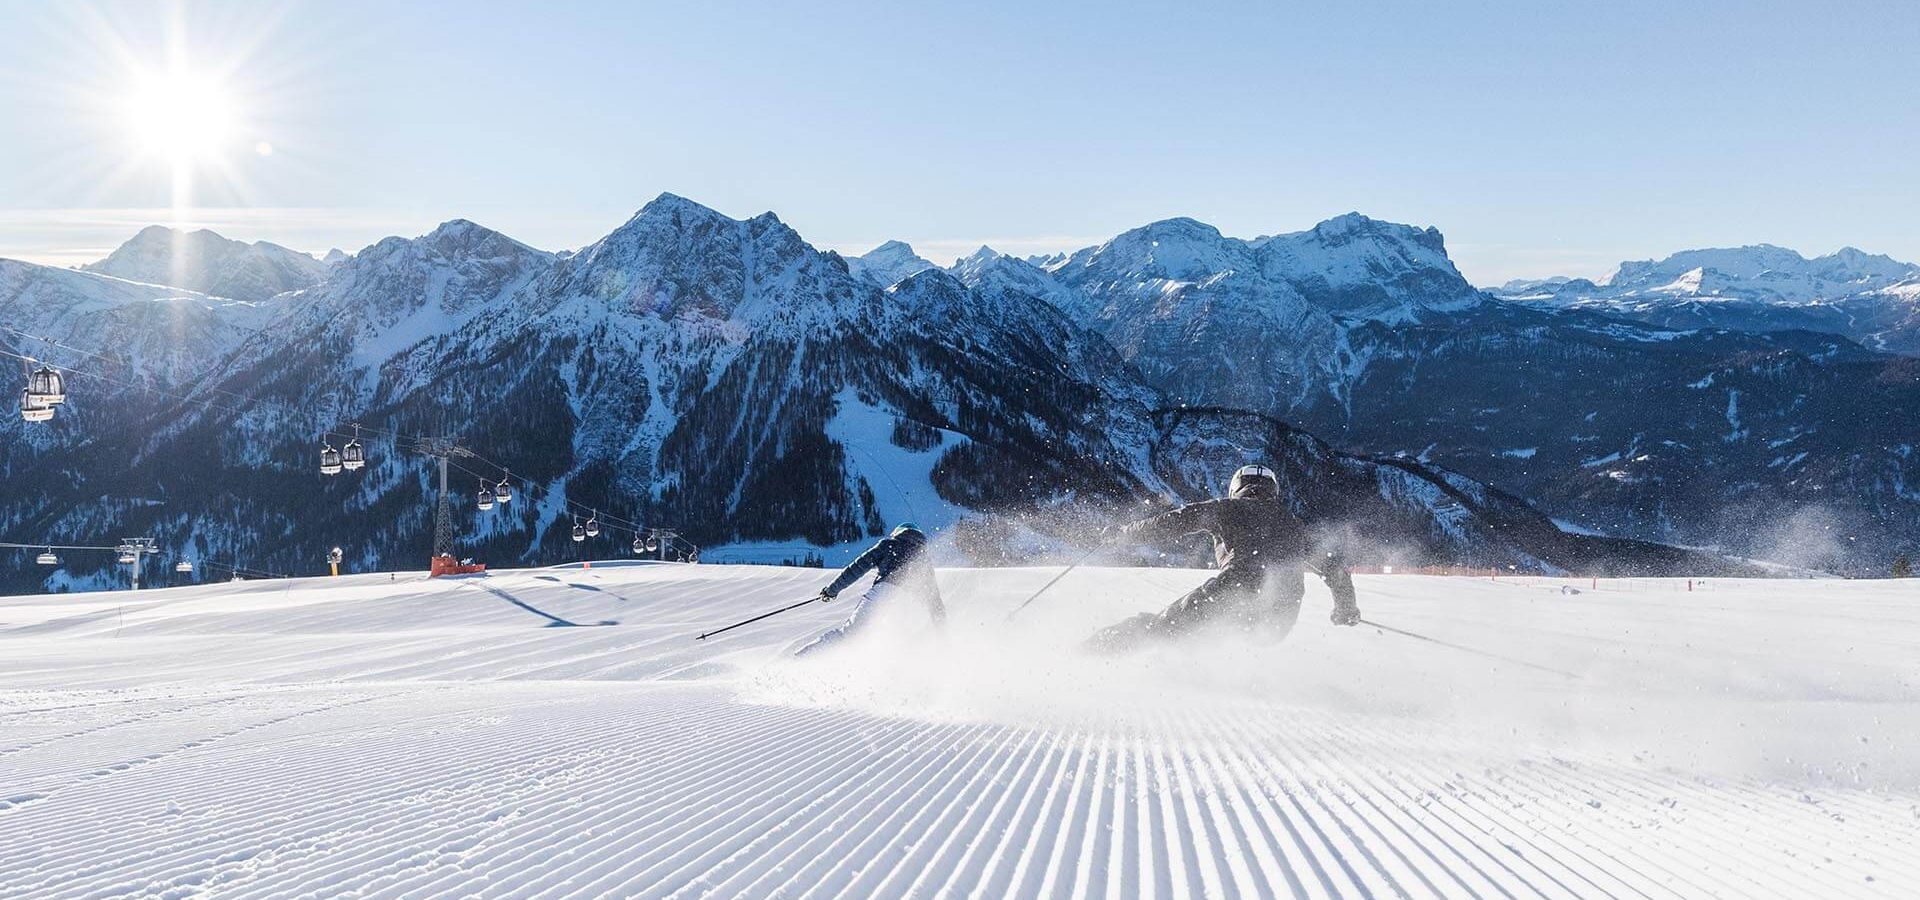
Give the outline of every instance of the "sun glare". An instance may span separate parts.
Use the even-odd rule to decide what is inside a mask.
[[[127,99],[128,119],[134,139],[142,152],[165,158],[177,163],[192,163],[217,157],[233,137],[235,126],[235,109],[230,94],[212,79],[186,72],[166,72],[143,79]]]

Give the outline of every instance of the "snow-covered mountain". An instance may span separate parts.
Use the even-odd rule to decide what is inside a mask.
[[[1407,324],[1475,306],[1485,300],[1448,261],[1440,233],[1347,214],[1302,232],[1245,240],[1224,236],[1212,226],[1184,217],[1153,223],[1046,264],[1042,270],[1058,286],[1041,288],[1072,317],[1106,336],[1154,384],[1182,401],[1275,412],[1342,397],[1353,361],[1346,334],[1365,322]]]
[[[0,427],[0,468],[35,489],[7,499],[4,523],[47,541],[146,531],[200,558],[241,559],[268,571],[311,571],[327,546],[341,545],[356,565],[419,566],[431,539],[430,468],[385,433],[452,435],[485,455],[459,464],[461,497],[502,474],[496,462],[543,487],[532,496],[480,517],[461,504],[461,551],[501,562],[570,559],[568,501],[634,521],[675,528],[706,547],[821,548],[834,560],[904,518],[945,530],[955,551],[977,560],[1006,560],[1068,541],[1124,504],[1198,496],[1244,460],[1266,458],[1322,488],[1301,493],[1303,516],[1370,536],[1361,558],[1521,564],[1540,569],[1661,570],[1678,564],[1673,551],[1569,536],[1518,499],[1430,465],[1343,454],[1269,417],[1232,410],[1165,411],[1170,403],[1105,338],[1077,324],[1043,288],[1052,277],[1023,261],[979,253],[955,273],[926,270],[882,290],[835,254],[818,252],[770,213],[741,221],[666,194],[603,239],[566,258],[533,249],[474,223],[455,220],[420,238],[388,238],[335,265],[326,281],[245,310],[270,319],[211,343],[193,377],[167,382],[167,396],[131,389],[82,391],[30,441],[17,418]],[[322,435],[338,446],[352,422],[367,422],[371,461],[362,473],[324,479],[313,470]],[[76,352],[102,350],[72,327],[61,332]],[[70,572],[55,583],[82,586],[99,582]],[[54,358],[84,369],[86,356]]]
[[[869,280],[882,288],[889,287],[917,273],[938,267],[933,263],[918,256],[908,244],[895,240],[890,240],[861,256],[847,258],[846,262],[853,273]]]
[[[282,292],[308,287],[322,280],[330,263],[265,241],[250,244],[228,239],[206,229],[188,232],[155,225],[143,229],[103,260],[80,267],[87,271],[135,281],[179,287],[207,295],[250,301],[264,300]]]
[[[1658,261],[1624,261],[1605,285],[1605,295],[1616,296],[1655,294],[1726,297],[1795,304],[1811,303],[1879,289],[1920,275],[1920,267],[1849,247],[1829,255],[1809,259],[1794,250],[1765,244],[1735,248],[1687,250]]]
[[[1767,245],[1685,251],[1658,261],[1626,261],[1604,282],[1568,278],[1511,282],[1495,292],[1504,299],[1543,307],[1588,309],[1672,328],[1712,327],[1754,331],[1806,330],[1842,335],[1871,348],[1920,355],[1920,266],[1850,248],[1810,259],[1790,249]]]
[[[1501,302],[1470,287],[1447,260],[1439,233],[1345,215],[1306,232],[1243,242],[1189,218],[1155,223],[1062,257],[1017,262],[987,251],[955,265],[953,272],[976,286],[1016,285],[1108,337],[1149,383],[1177,402],[1264,411],[1356,450],[1435,462],[1535,500],[1557,517],[1612,534],[1733,549],[1810,564],[1879,571],[1920,528],[1920,462],[1912,457],[1920,381],[1908,361],[1869,353],[1848,340],[1712,318],[1639,322],[1588,304]],[[1883,258],[1839,254],[1808,266],[1830,280],[1872,286],[1899,274]],[[1910,310],[1920,290],[1900,280],[1873,290],[1905,323],[1920,324]],[[1816,304],[1789,308],[1839,315],[1847,310]],[[1724,315],[1729,303],[1686,302]],[[1565,280],[1556,289],[1572,293],[1592,284]],[[1634,276],[1658,281],[1657,265]]]
[[[48,338],[98,353],[88,361],[105,376],[166,385],[184,384],[207,375],[209,369],[271,318],[268,305],[235,301],[175,288],[0,258],[0,326]],[[0,334],[25,355],[50,358],[73,357],[73,352],[24,340],[10,330]]]

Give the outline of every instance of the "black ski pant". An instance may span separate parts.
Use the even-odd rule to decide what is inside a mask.
[[[1122,653],[1154,640],[1174,640],[1198,631],[1218,627],[1277,642],[1289,634],[1298,618],[1305,589],[1303,573],[1298,570],[1232,566],[1175,601],[1160,613],[1142,613],[1095,633],[1088,643],[1097,650]]]

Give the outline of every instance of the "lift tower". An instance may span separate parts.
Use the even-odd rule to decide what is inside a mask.
[[[452,574],[464,574],[485,571],[484,564],[459,563],[453,552],[454,532],[448,476],[449,460],[454,457],[475,458],[474,453],[443,437],[424,437],[416,440],[413,448],[416,452],[436,460],[438,467],[438,492],[433,549],[430,564],[430,575],[435,577]]]

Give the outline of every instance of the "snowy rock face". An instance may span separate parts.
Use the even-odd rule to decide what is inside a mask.
[[[389,433],[451,435],[485,455],[455,471],[460,500],[507,466],[542,490],[482,517],[460,503],[461,552],[505,563],[572,559],[568,502],[683,533],[705,546],[766,547],[776,560],[818,549],[835,561],[903,518],[952,533],[958,550],[979,561],[1013,561],[1141,502],[1208,496],[1238,463],[1265,458],[1286,473],[1303,517],[1366,537],[1398,559],[1643,572],[1716,565],[1663,547],[1564,535],[1547,515],[1617,534],[1739,550],[1867,572],[1920,524],[1920,460],[1913,456],[1920,378],[1907,361],[1813,334],[1671,330],[1583,311],[1490,301],[1458,279],[1437,233],[1348,215],[1301,233],[1238,241],[1190,219],[1163,221],[1068,256],[1028,261],[988,251],[892,282],[810,245],[770,213],[739,220],[665,194],[609,235],[571,255],[545,253],[462,219],[415,238],[389,238],[331,264],[322,282],[244,304],[95,274],[0,261],[0,321],[74,348],[37,348],[6,334],[5,346],[108,377],[97,384],[76,376],[74,398],[49,425],[0,424],[0,470],[9,473],[0,526],[58,543],[135,533],[271,571],[312,571],[312,541],[343,544],[362,565],[419,566],[432,535],[429,470]],[[313,470],[320,441],[342,444],[353,422],[367,422],[371,464],[360,474],[324,479]],[[28,589],[46,575],[14,559],[3,576]],[[1340,453],[1284,420],[1359,452]]]
[[[1722,328],[1753,331],[1807,330],[1842,335],[1870,348],[1920,356],[1920,266],[1850,248],[1811,259],[1789,249],[1768,245],[1737,248],[1688,250],[1657,261],[1624,261],[1612,277],[1600,285],[1584,279],[1551,279],[1540,282],[1512,282],[1496,292],[1505,299],[1543,307],[1588,309],[1672,328]]]
[[[1871,255],[1850,247],[1830,255],[1809,259],[1792,250],[1770,245],[1758,245],[1739,248],[1688,250],[1659,261],[1624,262],[1605,285],[1605,296],[1626,296],[1655,294],[1727,297],[1782,303],[1811,303],[1879,289],[1920,274],[1920,266],[1899,262],[1884,255]]]
[[[1855,252],[1812,261],[1776,249],[1719,260],[1742,277],[1768,281],[1766,266],[1800,261],[1808,279],[1868,288],[1850,302],[1792,305],[1660,295],[1656,313],[1622,319],[1627,302],[1559,303],[1550,294],[1603,290],[1581,279],[1518,286],[1548,299],[1501,303],[1470,288],[1448,261],[1438,233],[1349,215],[1299,233],[1239,242],[1189,218],[1156,223],[1063,257],[1021,263],[988,252],[962,261],[951,270],[970,284],[1029,292],[1107,337],[1148,382],[1177,402],[1260,410],[1359,451],[1434,462],[1529,497],[1557,517],[1615,534],[1700,545],[1850,570],[1878,570],[1920,525],[1920,461],[1912,456],[1920,385],[1909,363],[1791,328],[1842,334],[1872,322],[1871,350],[1901,350],[1903,334],[1920,334],[1920,278],[1895,281],[1905,265]],[[1625,267],[1640,283],[1672,284],[1713,256]],[[1725,412],[1736,391],[1746,429],[1728,429]],[[1817,529],[1780,511],[1809,510]],[[1812,527],[1823,539],[1798,540]]]
[[[1582,311],[1541,311],[1514,304],[1494,304],[1441,326],[1370,330],[1353,336],[1370,361],[1351,389],[1350,406],[1302,410],[1294,420],[1343,445],[1430,461],[1524,495],[1558,518],[1609,533],[1684,544],[1727,547],[1746,555],[1848,571],[1881,571],[1920,525],[1920,498],[1907,489],[1920,475],[1911,447],[1920,431],[1920,371],[1912,359],[1869,352],[1843,338],[1793,331],[1766,334],[1710,330],[1667,330]]]
[[[1044,271],[1069,293],[1059,301],[1070,316],[1107,336],[1150,382],[1183,401],[1281,412],[1343,397],[1353,360],[1346,347],[1346,332],[1363,322],[1411,323],[1480,304],[1484,297],[1461,277],[1446,256],[1440,233],[1348,214],[1302,232],[1245,240],[1226,237],[1210,225],[1183,218],[1153,223],[1046,265]]]
[[[909,245],[899,241],[889,240],[863,256],[847,258],[847,262],[852,272],[883,288],[889,287],[917,273],[938,267],[933,263],[918,256]]]
[[[360,567],[421,565],[432,536],[429,467],[389,433],[450,435],[483,454],[454,470],[461,552],[502,563],[573,559],[568,502],[647,525],[675,527],[698,544],[818,548],[837,560],[903,518],[952,532],[957,550],[981,561],[1015,561],[1142,499],[1200,498],[1239,463],[1285,452],[1290,470],[1343,473],[1303,496],[1302,515],[1391,539],[1408,560],[1507,561],[1551,569],[1601,560],[1518,501],[1461,506],[1456,479],[1484,497],[1498,492],[1420,463],[1346,457],[1261,415],[1191,410],[1167,419],[1167,400],[1110,342],[1065,312],[1076,292],[1033,264],[984,251],[950,272],[925,269],[882,290],[835,255],[816,251],[770,213],[741,221],[667,194],[604,239],[563,258],[459,219],[418,238],[389,238],[335,263],[323,283],[233,311],[200,296],[175,303],[212,323],[192,368],[178,367],[160,394],[112,385],[79,392],[50,427],[30,434],[16,417],[0,427],[0,465],[35,488],[0,503],[0,522],[49,538],[149,532],[169,546],[270,571],[311,572],[320,560],[309,543],[342,544]],[[106,352],[121,335],[97,324],[151,305],[153,289],[99,276],[19,265],[8,283],[46,286],[15,290],[11,302],[36,309],[34,321],[79,350]],[[354,422],[365,422],[370,464],[360,473],[325,479],[314,470],[321,440],[341,445]],[[468,499],[502,465],[542,487],[503,508],[476,516]],[[1197,254],[1149,263],[1188,276],[1204,263]],[[27,588],[46,576],[14,561],[7,577]],[[1612,558],[1642,568],[1672,563],[1635,551]],[[1247,243],[1222,242],[1225,252],[1257,254]]]
[[[269,316],[265,305],[242,303],[173,288],[0,258],[0,325],[79,347],[106,349],[106,358],[90,361],[109,370],[101,374],[122,378],[148,378],[169,386],[200,376]],[[77,363],[87,359],[11,333],[0,333],[7,345],[26,355]]]
[[[185,232],[161,226],[146,227],[103,260],[83,266],[83,270],[134,281],[173,286],[215,296],[256,302],[286,291],[301,289],[318,283],[325,274],[328,264],[302,253],[266,242],[246,243],[225,238],[209,230]]]

